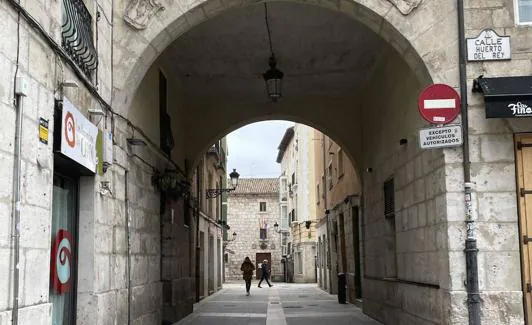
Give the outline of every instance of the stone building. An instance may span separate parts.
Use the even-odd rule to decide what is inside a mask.
[[[199,227],[195,229],[197,233],[196,259],[197,271],[199,275],[198,284],[196,288],[198,295],[198,299],[202,299],[221,289],[223,281],[223,236],[224,238],[222,193],[217,191],[224,188],[227,173],[226,168],[226,154],[227,150],[225,138],[223,138],[209,148],[195,170],[193,175],[192,188],[193,201],[200,202],[196,211],[199,216]],[[174,263],[179,264],[178,259]]]
[[[256,266],[256,276],[260,278],[260,265],[265,258],[269,261],[271,270],[271,280],[276,281],[283,281],[284,273],[284,266],[281,261],[281,243],[280,234],[276,232],[273,226],[279,221],[279,180],[275,178],[247,178],[239,180],[239,184],[236,189],[228,194],[227,203],[228,210],[227,217],[227,222],[230,228],[229,232],[237,233],[233,241],[231,237],[226,243],[225,252],[225,272],[226,280],[242,280],[242,273],[239,268],[247,255]]]
[[[285,194],[281,196],[279,204],[282,222],[280,228],[287,240],[286,263],[288,271],[288,282],[304,283],[316,282],[316,231],[315,227],[316,217],[316,207],[314,183],[314,129],[304,125],[296,123],[293,127],[287,129],[278,147],[277,163],[281,164],[280,193]]]
[[[317,224],[316,228],[318,240],[317,256],[318,278],[319,286],[330,293],[339,293],[338,280],[337,274],[342,273],[346,275],[347,301],[354,304],[359,303],[362,298],[362,288],[364,252],[363,227],[364,222],[360,213],[360,183],[355,169],[341,147],[328,137],[316,130],[313,138],[317,140],[314,144],[315,179],[316,183],[315,188],[317,211]]]
[[[0,225],[0,290],[0,321],[15,324],[52,324],[55,305],[67,308],[65,324],[156,324],[172,322],[192,311],[200,276],[196,266],[198,216],[190,190],[194,171],[210,146],[226,134],[246,124],[266,119],[288,119],[316,128],[338,143],[352,162],[360,180],[360,211],[364,227],[363,312],[387,324],[476,324],[532,324],[529,235],[529,135],[532,131],[529,96],[532,68],[531,14],[529,0],[426,0],[341,0],[268,2],[204,0],[193,1],[149,0],[6,0],[0,1],[0,111],[4,120],[0,132]],[[461,146],[420,149],[419,130],[439,122],[419,117],[418,98],[430,84],[446,84],[460,93],[460,116],[452,122],[461,126],[464,141]],[[269,69],[269,56],[284,73],[283,88],[266,91],[261,73]],[[438,105],[449,105],[451,98],[435,98]],[[268,86],[281,86],[278,80],[268,80]],[[70,251],[70,259],[56,254]],[[170,196],[162,203],[163,192]]]

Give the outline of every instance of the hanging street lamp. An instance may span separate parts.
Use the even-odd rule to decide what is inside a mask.
[[[276,66],[277,63],[275,57],[272,55],[269,60],[270,69],[263,73],[263,77],[265,81],[269,98],[274,102],[276,102],[280,99],[282,95],[281,88],[282,84],[282,80],[284,73],[277,69]]]
[[[268,37],[270,52],[270,57],[268,63],[270,67],[263,75],[264,80],[266,85],[268,96],[273,102],[277,102],[282,96],[282,90],[281,88],[282,84],[282,80],[284,73],[277,69],[276,66],[277,62],[275,58],[271,37],[271,33],[268,18],[267,4],[265,2],[264,6],[265,10],[265,20]]]

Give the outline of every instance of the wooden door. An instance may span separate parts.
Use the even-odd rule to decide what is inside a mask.
[[[259,279],[260,279],[262,274],[261,267],[262,263],[265,259],[268,260],[268,268],[270,271],[270,275],[271,273],[271,253],[256,253],[255,267],[256,269],[256,278]]]
[[[519,224],[520,234],[519,238],[521,246],[522,278],[522,285],[525,308],[525,324],[532,324],[532,134],[520,134],[515,136],[516,165],[517,169],[517,194],[519,205]]]

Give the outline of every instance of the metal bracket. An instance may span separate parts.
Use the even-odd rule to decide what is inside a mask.
[[[525,244],[525,245],[532,241],[532,238],[526,235],[523,235],[523,244]]]
[[[222,193],[234,191],[237,188],[225,188],[221,189],[207,189],[206,192],[206,198],[209,199],[214,198],[222,194]]]
[[[520,188],[520,196],[523,197],[528,194],[532,194],[532,190],[527,190],[523,188]]]
[[[526,291],[528,292],[532,292],[532,285],[531,283],[527,283],[526,286]]]
[[[523,143],[520,141],[518,141],[516,145],[516,146],[518,150],[522,150],[522,148],[532,147],[532,143]]]

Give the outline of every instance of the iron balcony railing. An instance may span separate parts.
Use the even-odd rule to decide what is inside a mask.
[[[92,18],[82,0],[63,0],[63,8],[62,41],[62,46],[70,56],[77,64],[90,80],[93,71],[97,68],[98,63],[98,59],[93,40]]]

